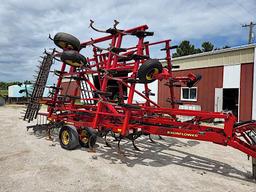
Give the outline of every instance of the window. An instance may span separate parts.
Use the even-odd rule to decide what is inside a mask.
[[[187,88],[189,87],[182,87],[181,90],[181,100],[188,101],[197,101],[197,87]]]

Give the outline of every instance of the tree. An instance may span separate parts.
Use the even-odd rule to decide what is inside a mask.
[[[221,48],[223,49],[230,48],[230,46],[226,45]]]
[[[195,50],[195,46],[189,43],[191,42],[187,40],[183,40],[185,41],[182,41],[176,50],[176,53],[173,54],[173,57],[177,57],[189,55],[197,53],[200,50],[196,49]]]
[[[196,48],[195,51],[195,53],[193,54],[202,53],[202,50],[200,48]]]
[[[172,56],[173,58],[178,57],[189,55],[205,52],[208,52],[214,50],[218,50],[223,49],[230,48],[229,46],[225,45],[224,47],[220,48],[214,48],[214,46],[211,42],[207,41],[203,42],[201,45],[201,49],[199,48],[194,48],[196,47],[187,40],[183,40],[180,44],[176,50],[176,54],[175,52]]]
[[[16,81],[14,82],[0,82],[0,90],[8,90],[8,87],[12,85],[16,85],[20,83],[21,82]]]
[[[202,48],[202,52],[206,52],[211,51],[213,50],[214,46],[213,44],[207,41],[208,42],[203,42],[201,46]]]

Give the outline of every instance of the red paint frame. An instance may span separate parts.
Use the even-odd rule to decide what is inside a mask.
[[[103,53],[98,53],[96,48],[92,47],[93,57],[86,60],[90,63],[90,67],[81,72],[76,72],[72,66],[69,72],[64,73],[67,64],[63,63],[61,67],[61,72],[56,86],[60,88],[63,77],[71,75],[76,75],[83,78],[86,83],[88,84],[92,91],[97,91],[96,86],[84,75],[87,74],[99,75],[100,91],[105,92],[107,89],[108,81],[113,80],[117,81],[120,87],[125,86],[129,91],[127,104],[136,106],[141,108],[129,108],[119,105],[115,100],[110,100],[103,96],[99,96],[99,98],[84,98],[84,100],[90,100],[95,101],[95,105],[85,105],[77,104],[73,101],[66,103],[58,99],[58,88],[52,98],[45,100],[48,105],[48,111],[47,115],[49,120],[57,122],[62,121],[75,126],[78,130],[85,127],[91,127],[98,130],[110,129],[114,132],[121,133],[122,136],[127,136],[131,130],[139,130],[146,134],[153,134],[212,142],[221,145],[233,147],[255,158],[256,158],[256,150],[255,145],[251,139],[247,137],[245,132],[256,129],[256,122],[250,122],[244,125],[234,126],[237,120],[232,114],[175,109],[173,85],[170,89],[171,108],[164,108],[152,101],[149,97],[147,83],[144,87],[145,94],[135,89],[136,81],[132,83],[128,83],[126,77],[114,77],[107,71],[115,71],[130,70],[131,74],[128,78],[136,80],[139,67],[143,64],[145,60],[138,60],[127,62],[119,62],[117,55],[110,51]],[[138,55],[145,55],[150,56],[150,48],[155,45],[163,45],[165,49],[167,68],[164,68],[162,73],[153,77],[159,80],[168,79],[169,83],[176,82],[183,84],[195,79],[195,75],[191,73],[187,76],[181,77],[174,77],[172,71],[172,66],[170,50],[170,46],[171,40],[167,40],[151,43],[144,42],[144,37],[136,37],[138,41],[136,46],[128,48],[129,53],[135,53]],[[80,45],[84,48],[88,48],[89,45],[110,41],[112,47],[120,48],[122,45],[122,41],[125,35],[138,31],[146,31],[148,28],[146,24],[135,28],[85,42]],[[223,128],[214,127],[210,124],[206,124],[207,121],[214,121],[215,118],[224,120]],[[138,94],[145,99],[145,103],[138,104],[133,102],[134,93]],[[178,115],[191,116],[194,118],[190,121],[184,122],[180,122],[177,117]],[[124,97],[122,91],[118,91],[122,102]],[[100,69],[105,71],[105,73],[100,73]],[[77,80],[77,85],[80,85],[80,80]],[[73,94],[77,95],[77,88]],[[123,56],[128,55],[125,52]]]

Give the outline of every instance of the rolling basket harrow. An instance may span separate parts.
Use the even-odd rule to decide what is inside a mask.
[[[174,87],[193,87],[202,77],[191,73],[186,76],[180,77],[174,77],[171,70],[180,66],[172,66],[170,50],[177,47],[171,45],[171,39],[152,43],[144,40],[149,36],[153,36],[153,32],[147,31],[148,26],[144,25],[126,30],[117,29],[118,22],[115,21],[114,26],[106,30],[96,29],[92,20],[89,26],[96,31],[107,35],[81,43],[78,39],[71,35],[64,33],[57,33],[52,40],[62,50],[58,52],[55,48],[51,53],[45,51],[34,86],[33,92],[25,112],[24,120],[31,121],[42,115],[47,118],[48,123],[32,125],[27,127],[35,130],[44,129],[50,132],[52,128],[60,128],[59,135],[60,143],[63,148],[71,150],[79,145],[92,148],[96,142],[97,135],[106,137],[110,132],[119,144],[122,139],[127,139],[131,140],[135,149],[139,150],[134,141],[142,135],[156,135],[182,138],[212,142],[218,144],[235,148],[245,153],[253,158],[253,174],[256,179],[256,121],[238,122],[235,116],[230,113],[209,112],[178,109],[178,105],[183,103],[174,99]],[[166,86],[170,88],[170,107],[161,107],[150,98],[154,95],[149,88],[149,84],[156,80],[167,80]],[[51,93],[47,99],[42,97],[50,71],[59,76],[56,85],[50,87]],[[165,57],[161,59],[152,59],[150,53],[151,48],[156,45],[162,45],[161,51],[165,52]],[[126,37],[133,38],[138,42],[133,47],[123,48],[122,43]],[[61,61],[60,70],[49,71],[54,60]],[[47,105],[47,113],[39,113],[41,104]],[[181,121],[178,116],[190,116],[191,120]],[[90,51],[91,56],[86,57],[82,55],[83,50]],[[134,98],[135,94],[139,96],[143,102],[135,102]],[[135,89],[138,83],[144,90]],[[213,126],[217,121],[223,126]],[[167,64],[164,68],[161,61]],[[109,46],[102,49],[102,45]],[[65,81],[67,86],[62,86]],[[106,139],[106,145],[110,145]]]

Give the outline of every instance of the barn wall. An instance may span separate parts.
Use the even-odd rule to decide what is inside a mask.
[[[252,119],[256,119],[256,67],[254,67],[253,70],[253,89],[252,104]],[[256,64],[256,46],[254,49],[254,57],[253,64],[254,62],[253,66],[254,65]]]
[[[252,105],[253,87],[253,64],[251,63],[247,64],[242,64],[241,67],[241,72],[240,91],[240,107],[239,111],[240,115],[240,119],[241,121],[250,120],[252,119]]]
[[[223,66],[219,67],[215,67],[203,68],[187,70],[176,71],[174,72],[174,76],[182,76],[186,75],[191,72],[195,74],[201,74],[202,78],[200,82],[196,85],[197,89],[197,101],[195,101],[183,102],[186,104],[200,105],[201,106],[201,110],[208,111],[214,111],[215,88],[222,88],[223,84]],[[170,103],[166,102],[166,99],[170,96],[168,87],[163,84],[167,82],[168,81],[159,81],[159,86],[158,95],[159,93],[158,101],[159,105],[165,107],[170,107]],[[178,88],[174,88],[175,96],[176,100],[181,100],[181,87],[176,87]]]
[[[60,93],[61,95],[65,95],[65,94],[74,96],[75,88],[76,90],[78,87],[78,91],[76,95],[75,96],[80,96],[80,89],[76,82],[77,81],[72,81],[69,86],[69,82],[63,82],[61,83],[61,87],[62,89]]]
[[[180,65],[180,70],[194,69],[198,68],[213,67],[231,65],[245,63],[252,63],[254,60],[254,52],[255,46],[253,45],[239,48],[233,48],[225,49],[209,52],[202,53],[191,55],[175,58],[173,58],[173,65]]]

